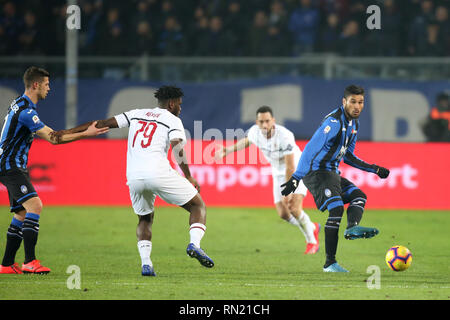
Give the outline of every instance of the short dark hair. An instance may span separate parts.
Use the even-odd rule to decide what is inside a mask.
[[[158,99],[159,102],[164,102],[171,99],[176,99],[180,98],[184,95],[183,91],[179,88],[174,86],[162,86],[154,93],[154,97]]]
[[[39,82],[43,81],[43,78],[48,77],[50,76],[49,72],[42,68],[31,66],[25,72],[23,78],[25,88],[30,88],[34,82]]]
[[[256,114],[257,116],[260,113],[265,113],[269,112],[273,118],[273,113],[272,109],[268,106],[262,106],[257,109]]]
[[[351,95],[364,95],[364,90],[361,86],[353,85],[353,84],[351,85],[346,87],[344,93],[344,98],[346,99]]]

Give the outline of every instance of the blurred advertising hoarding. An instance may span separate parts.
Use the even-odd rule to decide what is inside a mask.
[[[69,144],[54,146],[38,138],[32,146],[28,165],[32,182],[45,205],[74,205],[131,206],[126,179],[126,155],[127,141],[122,139],[102,139],[84,140]],[[368,196],[367,209],[450,209],[450,173],[449,169],[450,157],[450,144],[430,143],[391,143],[357,142],[355,154],[363,160],[389,168],[391,172],[389,177],[383,180],[372,174],[341,164],[341,174],[363,190]],[[185,147],[192,174],[201,185],[201,195],[207,206],[273,207],[271,168],[254,146],[230,155],[219,163],[213,158],[216,142],[210,141],[191,140]],[[2,184],[0,190],[0,205],[9,205],[8,193]],[[312,195],[308,194],[304,202],[305,207],[310,208],[315,207]],[[302,150],[307,141],[296,141]],[[166,205],[162,200],[157,199],[156,205]]]

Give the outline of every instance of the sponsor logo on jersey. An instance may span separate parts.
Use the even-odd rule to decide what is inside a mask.
[[[36,115],[35,114],[32,118],[33,122],[36,124],[40,122],[40,120],[38,116]]]
[[[146,116],[151,117],[157,118],[161,115],[160,113],[156,114],[158,113],[148,112],[147,111]]]
[[[324,133],[327,134],[331,129],[331,127],[330,126],[326,126],[324,129]]]

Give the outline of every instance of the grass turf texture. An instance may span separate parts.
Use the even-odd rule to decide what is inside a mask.
[[[208,208],[207,233],[202,241],[202,246],[216,264],[212,269],[203,268],[195,259],[188,258],[185,251],[188,241],[188,213],[179,208],[158,208],[154,216],[152,257],[157,277],[142,277],[135,235],[137,220],[131,208],[77,207],[45,207],[41,218],[37,254],[43,265],[50,267],[53,271],[47,275],[0,275],[0,299],[126,299],[195,300],[269,300],[314,299],[450,299],[450,237],[450,211],[387,211],[367,210],[362,221],[362,226],[376,226],[381,233],[373,239],[344,240],[345,216],[340,232],[337,259],[342,266],[349,270],[350,274],[330,274],[321,272],[324,261],[324,237],[323,228],[327,215],[311,209],[307,210],[312,220],[321,223],[320,251],[312,256],[303,254],[305,247],[304,237],[297,228],[279,219],[274,209],[238,208]],[[388,269],[384,260],[387,249],[396,244],[404,245],[411,250],[413,257],[412,267],[406,271],[397,273]],[[70,265],[78,265],[81,271],[81,289],[68,290],[66,282],[70,275],[65,272]],[[11,217],[6,207],[1,207],[0,224],[0,253],[4,252],[6,233]],[[380,266],[380,289],[368,289],[367,280],[372,274],[366,270],[371,265]],[[15,260],[23,263],[23,245]]]

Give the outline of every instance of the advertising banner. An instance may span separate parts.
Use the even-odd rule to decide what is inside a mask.
[[[127,206],[131,204],[126,183],[126,155],[127,141],[122,139],[101,139],[83,140],[68,144],[54,146],[42,140],[36,139],[30,151],[30,157],[28,165],[32,182],[45,205],[76,205]],[[386,143],[358,142],[354,153],[366,162],[380,165],[391,169],[388,179],[380,179],[375,175],[348,166],[342,163],[340,168],[342,176],[350,180],[367,194],[368,199],[366,208],[429,209],[450,209],[450,173],[448,169],[450,161],[450,145],[435,143]],[[254,146],[230,155],[220,161],[213,159],[217,142],[210,141],[191,140],[185,147],[192,174],[201,186],[201,195],[207,206],[219,206],[268,207],[273,206],[271,167]],[[0,184],[0,205],[9,205],[7,190]],[[304,203],[305,207],[314,207],[313,197],[308,193]],[[302,150],[307,141],[296,141]],[[158,199],[156,205],[166,205],[162,200]],[[228,140],[227,144],[234,143]]]

